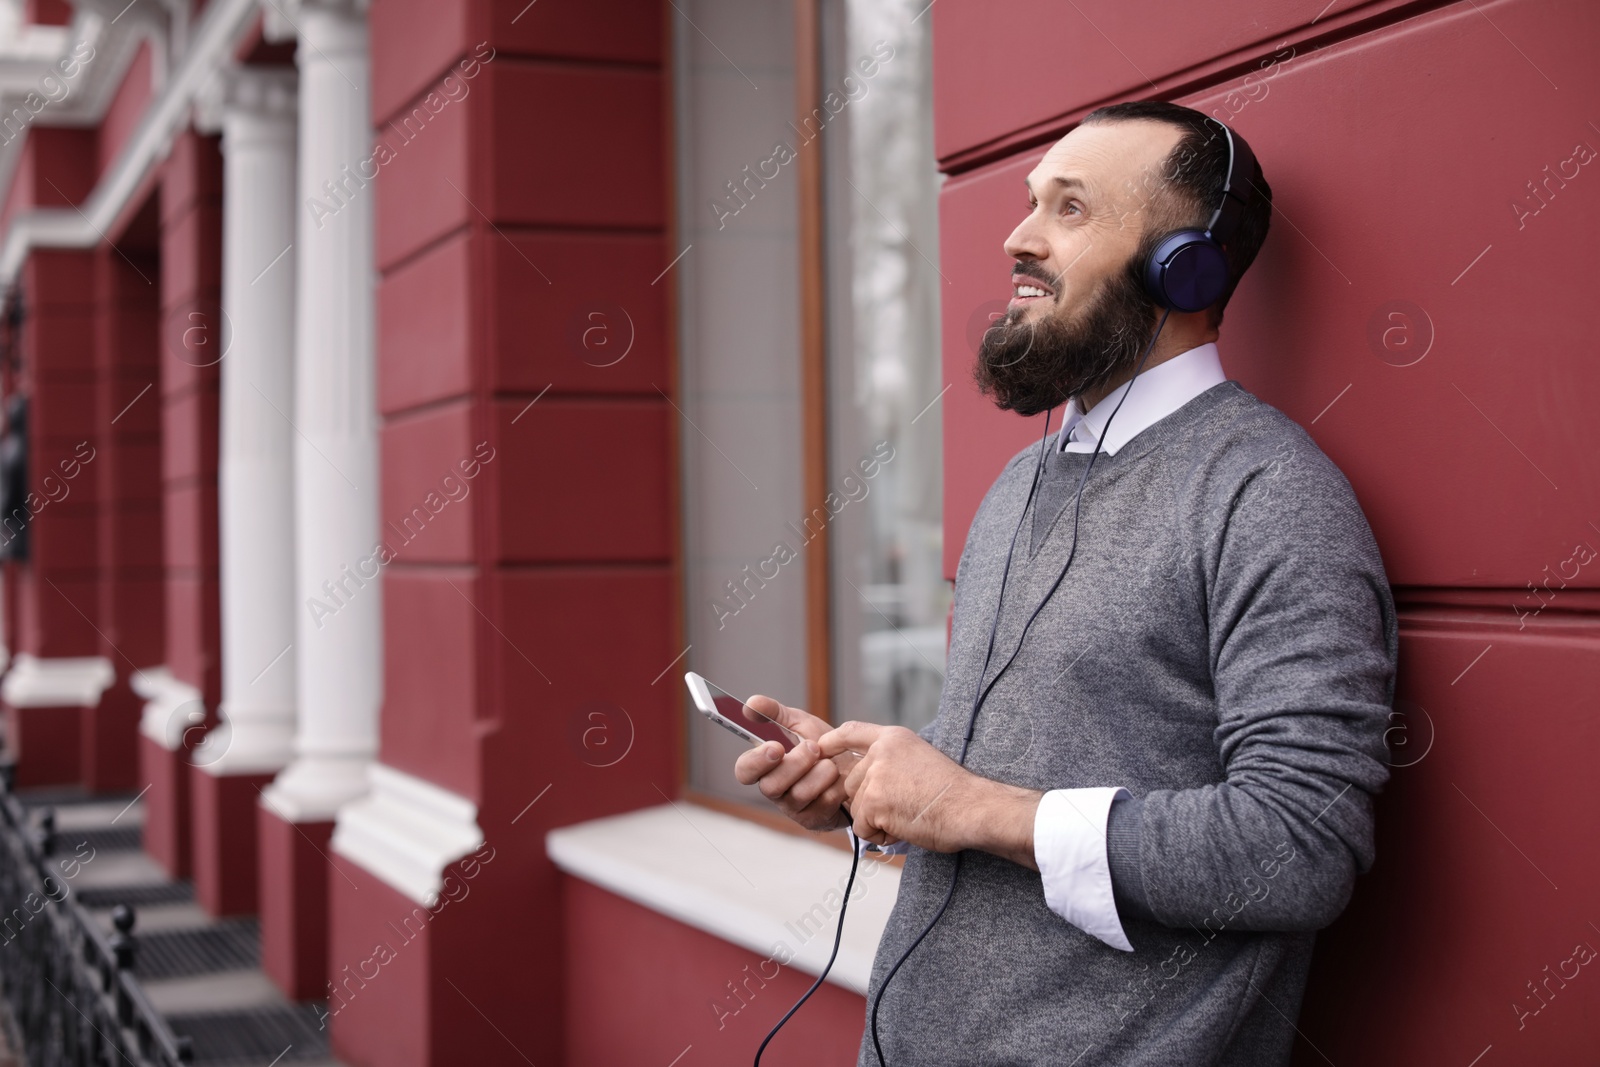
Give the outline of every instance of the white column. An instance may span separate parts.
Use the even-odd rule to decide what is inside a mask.
[[[221,580],[222,726],[213,730],[191,759],[216,775],[274,773],[290,763],[295,728],[296,674],[293,429],[294,371],[296,176],[295,73],[289,69],[239,67],[222,72],[199,103],[198,125],[221,130],[224,161],[223,236],[223,309],[228,330],[221,372],[219,487]]]
[[[377,420],[375,405],[373,253],[373,191],[370,174],[360,175],[372,153],[367,28],[362,0],[300,0],[282,5],[284,20],[296,30],[301,108],[296,219],[297,310],[295,335],[294,442],[296,576],[294,584],[298,715],[293,762],[265,792],[266,807],[290,821],[331,821],[339,806],[367,790],[366,768],[375,756],[382,687],[381,588],[373,553],[379,542]]]

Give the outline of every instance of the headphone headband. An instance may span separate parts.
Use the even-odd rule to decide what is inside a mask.
[[[1237,135],[1225,124],[1218,122],[1228,141],[1229,164],[1222,191],[1222,198],[1206,225],[1206,234],[1220,245],[1230,245],[1242,221],[1244,210],[1252,198],[1253,188],[1252,178],[1256,170],[1256,162],[1253,152],[1243,138]]]

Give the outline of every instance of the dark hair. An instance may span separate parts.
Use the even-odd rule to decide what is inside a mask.
[[[1131,101],[1101,107],[1087,114],[1079,125],[1105,124],[1122,121],[1153,120],[1176,126],[1185,132],[1162,164],[1163,184],[1168,191],[1152,219],[1152,228],[1163,230],[1204,226],[1220,200],[1228,166],[1228,143],[1217,121],[1191,108],[1163,101]],[[1223,311],[1241,277],[1254,260],[1268,233],[1271,213],[1271,191],[1258,162],[1253,175],[1246,175],[1245,189],[1251,195],[1232,241],[1224,247],[1230,274],[1229,284],[1210,312],[1212,326],[1221,325]]]

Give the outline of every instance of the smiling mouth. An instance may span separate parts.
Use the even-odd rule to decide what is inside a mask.
[[[1031,281],[1025,281],[1019,278],[1013,278],[1013,296],[1008,306],[1013,308],[1025,306],[1041,300],[1053,298],[1054,292],[1048,288]]]

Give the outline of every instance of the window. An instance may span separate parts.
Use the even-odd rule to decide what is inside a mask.
[[[942,573],[942,437],[937,224],[938,175],[933,150],[931,55],[926,0],[842,0],[825,6],[824,89],[857,95],[834,121],[845,124],[825,150],[831,490],[848,502],[835,523],[831,557],[834,720],[861,719],[919,728],[934,718],[943,682],[950,592]]]
[[[678,0],[673,20],[677,174],[679,345],[685,608],[689,652],[683,663],[734,694],[762,692],[835,720],[858,718],[920,726],[934,715],[942,682],[949,594],[941,569],[941,464],[936,207],[938,180],[932,150],[929,22],[919,4],[892,0],[798,0],[803,16],[791,5]],[[739,740],[700,721],[687,701],[690,787],[698,794],[747,802],[752,794],[731,778]],[[802,114],[796,102],[801,92],[819,105]],[[798,30],[815,13],[815,34]]]

